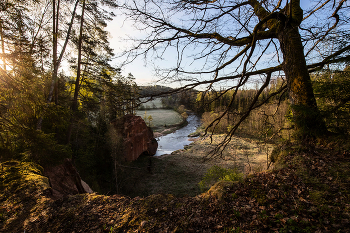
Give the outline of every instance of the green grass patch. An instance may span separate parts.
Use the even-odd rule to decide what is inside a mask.
[[[174,125],[180,124],[183,122],[183,118],[180,114],[173,110],[165,109],[153,109],[151,110],[140,110],[136,111],[136,115],[142,117],[145,121],[148,126],[150,122],[150,124],[152,128],[163,127],[168,127]],[[149,116],[153,117],[152,118],[151,123],[149,120]]]
[[[207,173],[204,175],[203,179],[199,182],[199,186],[202,191],[206,191],[207,190],[215,183],[219,181],[242,181],[244,176],[243,173],[238,172],[237,169],[226,169],[216,165],[208,169]]]

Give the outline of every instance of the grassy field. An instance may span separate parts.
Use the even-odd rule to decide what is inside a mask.
[[[151,127],[155,132],[161,132],[168,128],[169,127],[177,125],[183,123],[184,120],[180,114],[173,110],[165,109],[153,109],[149,110],[138,110],[136,113],[137,116],[141,116],[145,121],[148,126],[149,124],[148,116],[152,116]],[[145,113],[146,115],[146,120],[145,117]]]
[[[125,181],[126,186],[124,187],[127,195],[133,196],[145,196],[153,194],[162,193],[172,194],[176,196],[194,196],[201,193],[198,183],[199,183],[209,168],[215,166],[219,166],[225,168],[235,168],[240,172],[247,174],[257,171],[266,170],[266,160],[267,156],[265,151],[255,141],[234,137],[223,155],[223,158],[214,158],[206,161],[203,159],[218,142],[223,139],[224,135],[214,135],[212,145],[209,138],[201,138],[183,149],[172,153],[171,155],[166,155],[154,157],[141,157],[130,165],[130,167],[137,167],[133,169],[127,169],[128,178]],[[272,145],[267,145],[269,154],[271,155]],[[151,162],[152,168],[150,173],[147,168]]]

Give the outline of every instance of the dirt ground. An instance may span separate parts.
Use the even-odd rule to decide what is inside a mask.
[[[266,170],[267,152],[269,156],[274,145],[266,144],[268,145],[260,144],[253,140],[234,137],[224,152],[222,158],[213,158],[208,160],[204,159],[209,153],[224,137],[224,135],[213,135],[213,143],[210,143],[210,137],[199,138],[184,149],[175,151],[171,154],[154,157],[142,157],[129,166],[138,167],[127,171],[128,175],[124,189],[129,196],[145,196],[153,194],[172,194],[176,196],[194,196],[200,194],[199,183],[209,168],[215,165],[226,168],[235,168],[246,175],[258,171]]]

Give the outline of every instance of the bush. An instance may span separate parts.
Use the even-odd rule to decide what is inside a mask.
[[[62,145],[57,143],[53,134],[47,134],[41,131],[33,130],[26,130],[23,134],[21,140],[17,143],[21,143],[21,148],[18,148],[19,152],[21,156],[20,160],[25,161],[31,161],[39,164],[44,167],[47,166],[53,166],[59,164],[66,158],[72,158],[72,152],[69,145]]]
[[[187,119],[188,118],[188,114],[185,112],[184,112],[180,115],[184,118],[182,119]]]
[[[215,165],[215,166],[212,167],[208,169],[208,170],[202,179],[199,183],[199,186],[202,192],[206,191],[207,190],[214,184],[219,181],[241,181],[244,177],[243,173],[239,173],[236,169],[226,169]]]
[[[178,112],[181,114],[186,111],[185,108],[185,106],[184,105],[180,105],[177,109],[177,113]]]

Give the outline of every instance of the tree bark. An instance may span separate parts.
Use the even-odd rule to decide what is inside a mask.
[[[59,26],[58,22],[59,18],[60,0],[58,0],[57,7],[56,18],[55,23],[56,23],[55,27],[55,31],[54,38],[55,36],[54,47],[54,67],[53,80],[55,80],[55,104],[58,105],[58,62],[57,58],[58,36],[58,26]]]
[[[277,18],[266,21],[267,27],[271,30],[276,30],[277,35],[284,59],[283,70],[286,76],[289,95],[293,114],[292,119],[295,125],[297,136],[304,138],[309,136],[316,137],[328,132],[324,121],[318,109],[314,95],[311,81],[306,64],[304,50],[298,28],[303,19],[303,12],[300,6],[300,0],[291,0],[282,11],[285,15],[285,19]],[[257,0],[249,0],[249,2],[254,9],[256,15],[262,20],[267,17],[268,17],[269,13]]]
[[[47,99],[47,103],[48,105],[51,101],[53,96],[54,90],[57,84],[57,72],[58,68],[57,59],[58,36],[58,20],[59,8],[60,0],[58,0],[57,7],[57,11],[56,8],[56,2],[57,1],[53,0],[52,5],[52,25],[53,53],[53,57],[52,61],[53,65],[52,79],[50,87],[49,94]],[[43,119],[44,118],[40,117],[37,123],[36,129],[41,131],[42,125],[42,121]],[[57,98],[55,101],[56,105],[57,103]]]
[[[292,118],[295,124],[297,134],[302,137],[309,136],[318,136],[327,132],[326,126],[317,107],[310,77],[308,71],[304,54],[304,50],[299,32],[298,27],[287,23],[283,30],[279,32],[278,37],[283,55],[284,59],[283,69],[286,76],[293,116]]]

